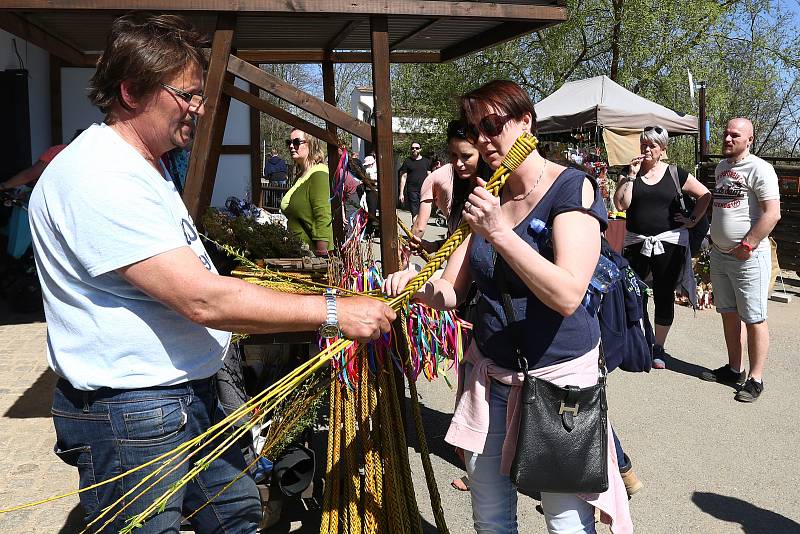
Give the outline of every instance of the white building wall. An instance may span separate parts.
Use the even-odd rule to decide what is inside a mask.
[[[31,148],[32,164],[51,145],[49,67],[49,55],[43,49],[0,29],[0,70],[20,69],[19,61],[15,52],[12,40],[16,40],[17,49],[22,60],[24,67],[29,71],[28,86],[29,111],[31,131]]]
[[[104,116],[98,108],[91,104],[87,96],[89,81],[96,69],[90,68],[70,68],[61,68],[62,106],[62,138],[65,143],[71,141],[76,130],[85,129],[94,123],[100,123],[104,120]]]
[[[43,50],[7,32],[0,30],[0,70],[19,68],[19,62],[14,51],[12,39],[16,40],[17,48],[24,64],[29,72],[29,101],[31,132],[32,164],[51,144],[51,122],[49,68],[49,55]],[[103,114],[88,101],[87,94],[88,82],[94,72],[94,68],[78,68],[64,67],[61,72],[62,136],[64,142],[69,142],[77,129],[83,129],[94,123],[102,122]],[[250,168],[250,155],[221,155],[212,201],[212,206],[222,206],[229,195],[251,199]],[[223,144],[250,144],[249,122],[249,107],[232,99]],[[247,83],[237,79],[236,84],[239,88],[248,89]]]
[[[222,207],[229,195],[252,200],[250,155],[222,155],[219,162],[211,204],[215,207]],[[231,102],[222,145],[249,145],[250,139],[249,107],[233,98]],[[237,78],[234,84],[240,88],[249,91],[249,85]]]

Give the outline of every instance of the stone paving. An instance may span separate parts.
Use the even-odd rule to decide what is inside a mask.
[[[61,462],[53,453],[54,433],[49,411],[56,376],[48,369],[45,356],[46,326],[42,321],[0,326],[0,423],[0,508],[27,502],[74,490],[77,486],[77,471]],[[74,496],[38,507],[0,515],[0,533],[68,533],[77,532],[74,526],[81,513],[76,507],[79,498]],[[31,320],[21,316],[22,321]]]

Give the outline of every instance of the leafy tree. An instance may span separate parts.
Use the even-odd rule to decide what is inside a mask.
[[[554,92],[566,81],[601,75],[606,75],[636,93],[677,110],[697,114],[697,104],[689,98],[686,70],[690,68],[696,79],[708,81],[707,108],[712,127],[712,151],[719,151],[719,132],[728,118],[742,115],[752,118],[757,132],[756,153],[800,153],[800,139],[796,125],[800,106],[798,74],[798,39],[795,35],[796,17],[777,0],[683,0],[677,3],[654,0],[567,0],[568,21],[453,62],[441,65],[399,65],[394,67],[392,86],[395,114],[437,118],[442,126],[455,114],[457,96],[494,78],[512,79],[526,88],[535,101]],[[671,158],[689,166],[694,160],[694,140],[683,137],[670,147]]]

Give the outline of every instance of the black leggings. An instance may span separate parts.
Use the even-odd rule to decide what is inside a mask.
[[[639,253],[644,243],[639,243],[625,248],[624,255],[637,275],[644,281],[651,272],[653,277],[652,285],[655,307],[654,321],[656,325],[668,326],[672,324],[674,316],[674,291],[683,271],[685,258],[685,247],[668,243],[663,243],[664,253],[647,257]]]

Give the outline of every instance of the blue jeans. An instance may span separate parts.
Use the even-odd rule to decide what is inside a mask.
[[[116,390],[105,388],[91,392],[77,391],[65,379],[60,379],[54,393],[52,412],[57,439],[55,452],[63,461],[78,468],[80,489],[85,488],[148,462],[202,433],[222,417],[212,379],[199,380],[178,385],[134,390]],[[164,510],[148,519],[140,530],[144,533],[178,533],[182,517],[199,508],[246,468],[240,450],[235,445],[213,462],[171,499]],[[259,495],[253,480],[246,474],[194,516],[191,521],[196,533],[255,533],[261,514]],[[87,524],[157,468],[156,464],[79,495]],[[163,479],[128,507],[104,532],[118,532],[128,519],[141,512],[191,468],[193,464],[220,441],[217,440]],[[178,458],[114,508],[119,509],[178,463]],[[110,516],[105,516],[91,530],[98,529]]]
[[[628,463],[625,457],[625,455],[618,436],[612,426],[612,435],[613,439],[619,468],[622,469],[626,467]]]
[[[506,433],[506,415],[510,386],[492,380],[491,384],[489,429],[483,453],[479,454],[468,451],[464,451],[472,503],[474,527],[478,534],[518,534],[517,513],[517,491],[509,476],[500,472],[502,446]],[[549,534],[595,534],[593,506],[574,494],[544,493],[540,495]],[[464,364],[464,371],[467,377],[472,371],[472,365]]]

